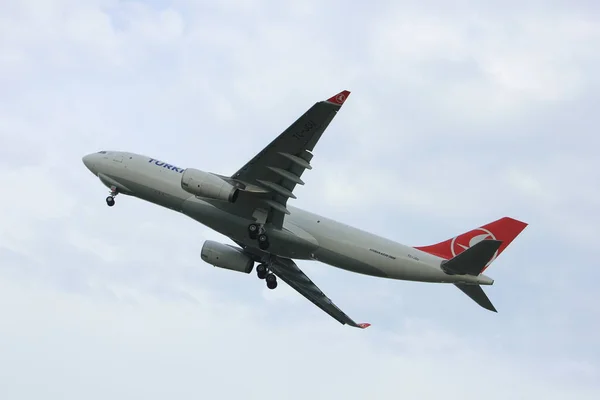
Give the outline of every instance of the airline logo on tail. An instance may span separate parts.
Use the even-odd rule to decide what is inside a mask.
[[[350,94],[350,91],[345,90],[333,96],[327,100],[327,102],[342,106]]]
[[[497,240],[502,241],[502,245],[498,249],[485,267],[489,266],[503,251],[525,228],[528,224],[509,217],[504,217],[497,220],[454,237],[454,238],[432,245],[426,246],[414,247],[417,249],[444,259],[451,259],[482,240]]]
[[[484,228],[476,228],[476,229],[453,238],[450,245],[450,249],[453,257],[459,254],[483,240],[497,240],[496,236],[490,231]],[[486,265],[486,267],[490,265],[494,261],[498,255],[498,251],[496,251],[490,260]]]

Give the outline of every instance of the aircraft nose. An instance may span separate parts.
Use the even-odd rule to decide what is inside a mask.
[[[95,174],[94,167],[93,156],[92,154],[88,154],[82,158],[82,160],[84,164],[91,172]]]

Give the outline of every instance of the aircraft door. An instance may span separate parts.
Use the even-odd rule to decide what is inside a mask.
[[[115,162],[122,163],[123,161],[123,156],[120,154],[114,154],[113,157],[113,161]]]

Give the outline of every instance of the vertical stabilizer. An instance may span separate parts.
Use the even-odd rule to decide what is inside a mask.
[[[459,235],[455,237],[433,245],[416,247],[415,248],[430,254],[449,260],[455,257],[485,239],[492,240],[501,241],[502,243],[494,254],[484,267],[482,271],[490,265],[525,228],[528,224],[509,217],[504,217],[497,220]]]

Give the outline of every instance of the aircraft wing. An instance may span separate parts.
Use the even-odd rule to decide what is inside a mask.
[[[305,169],[311,169],[310,162],[313,156],[312,151],[323,133],[335,116],[349,95],[349,91],[345,90],[328,99],[316,103],[259,153],[234,174],[231,178],[246,187],[246,192],[252,194],[244,202],[248,212],[252,213],[255,208],[264,209],[266,216],[266,223],[271,223],[278,229],[282,228],[285,215],[290,213],[286,207],[288,198],[296,198],[293,193],[295,186],[305,184],[300,178]]]
[[[342,324],[347,324],[351,326],[364,329],[371,325],[367,323],[357,323],[353,320],[334,304],[299,268],[291,259],[275,257],[269,267],[273,273],[313,303]]]

